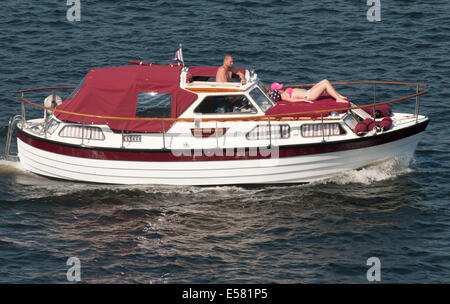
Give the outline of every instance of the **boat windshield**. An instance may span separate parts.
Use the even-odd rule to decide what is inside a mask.
[[[269,93],[269,87],[264,84],[261,80],[258,80],[258,84],[257,82],[259,88],[266,94],[268,95]]]
[[[265,112],[267,111],[274,106],[273,102],[262,92],[259,86],[257,86],[249,93],[253,100],[256,102],[263,112]],[[263,86],[262,86],[263,88],[265,87]]]

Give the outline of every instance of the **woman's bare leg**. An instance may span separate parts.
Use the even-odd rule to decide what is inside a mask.
[[[334,98],[335,98],[337,102],[347,102],[346,97],[338,93],[327,79],[324,79],[318,83],[313,86],[310,90],[309,96],[308,99],[311,100],[316,100],[325,90],[329,94]]]

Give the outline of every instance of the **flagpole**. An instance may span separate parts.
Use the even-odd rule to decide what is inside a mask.
[[[178,67],[180,64],[180,60],[183,66],[183,68],[185,67],[184,60],[182,52],[182,45],[180,42],[179,46],[179,49],[177,51],[175,55],[175,58],[172,60],[176,60],[178,63]]]
[[[179,44],[180,52],[181,59],[183,66],[184,67],[185,67],[184,62],[184,58],[182,52],[182,43]]]

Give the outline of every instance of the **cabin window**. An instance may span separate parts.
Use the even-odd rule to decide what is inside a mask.
[[[249,140],[257,140],[280,139],[286,139],[290,137],[290,126],[288,125],[270,125],[266,124],[268,125],[258,125],[251,130],[251,131],[246,134],[246,138]],[[271,130],[271,134],[269,133]]]
[[[249,99],[244,95],[228,95],[226,96],[209,96],[204,99],[201,103],[194,111],[195,113],[210,114],[230,113],[237,114],[253,113],[257,113],[256,109],[251,103]]]
[[[53,134],[54,132],[58,127],[60,123],[54,119],[52,119],[48,122],[47,127],[47,131],[49,134]]]
[[[301,126],[301,130],[303,138],[304,137],[315,137],[330,136],[334,136],[346,134],[345,130],[343,129],[339,123],[328,123],[320,124],[322,123],[319,123],[315,124],[305,124]]]
[[[358,121],[353,115],[349,114],[347,114],[343,119],[345,124],[352,130],[354,130],[358,122]]]
[[[136,117],[145,118],[171,118],[171,112],[172,94],[164,94],[152,92],[139,92],[138,95],[136,113]]]
[[[250,95],[255,102],[256,102],[263,112],[265,112],[271,108],[272,106],[273,108],[273,104],[266,95],[264,95],[262,91],[258,88],[254,88],[250,93]]]
[[[105,137],[101,129],[102,128],[96,127],[76,125],[67,125],[69,126],[64,126],[59,133],[60,138],[61,137],[74,138],[82,138],[88,140],[103,140],[106,138]]]

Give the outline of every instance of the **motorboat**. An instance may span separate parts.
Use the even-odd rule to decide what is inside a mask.
[[[411,158],[429,122],[429,118],[419,114],[419,97],[428,92],[419,90],[424,84],[392,82],[347,82],[338,84],[399,85],[417,87],[416,92],[408,96],[381,102],[368,101],[359,106],[352,100],[347,103],[338,103],[331,96],[324,94],[312,104],[303,103],[275,102],[269,96],[268,89],[255,72],[242,68],[246,82],[215,82],[217,67],[187,66],[180,64],[159,65],[150,63],[130,61],[130,65],[91,69],[76,87],[55,87],[20,90],[21,113],[10,119],[5,158],[10,157],[12,130],[17,127],[17,157],[25,169],[36,174],[52,178],[82,182],[122,184],[217,185],[306,183],[329,178],[350,170],[358,169],[383,160],[399,157]],[[410,99],[416,100],[415,113],[393,112],[389,104]],[[46,91],[51,92],[42,103],[30,101],[24,95]],[[38,118],[28,118],[29,107],[40,108]],[[65,99],[60,97],[59,91],[70,93]]]

